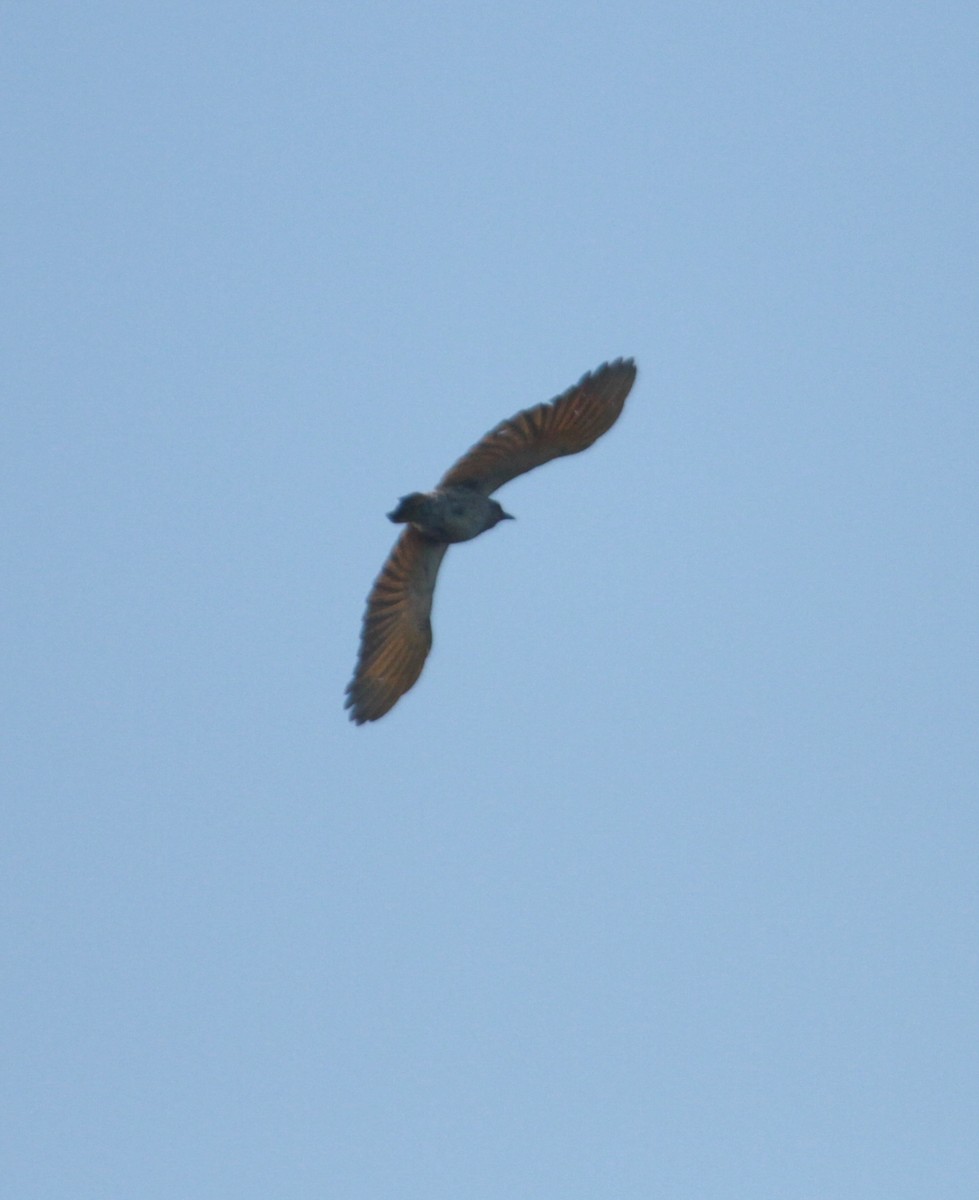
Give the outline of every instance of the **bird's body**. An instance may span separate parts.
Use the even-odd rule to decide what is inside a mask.
[[[619,415],[637,374],[633,360],[620,360],[602,366],[550,403],[537,405],[496,426],[446,473],[434,491],[405,495],[388,519],[406,525],[368,596],[357,666],[346,693],[351,719],[359,724],[381,718],[415,682],[420,674],[432,642],[430,612],[437,573],[449,544],[471,540],[511,516],[489,495],[508,481],[554,458],[583,451],[609,429]]]
[[[430,493],[413,493],[402,498],[397,508],[387,516],[395,523],[408,523],[422,535],[436,542],[455,543],[470,540],[496,525],[501,520],[510,518],[498,503],[469,488],[461,487],[435,488]]]

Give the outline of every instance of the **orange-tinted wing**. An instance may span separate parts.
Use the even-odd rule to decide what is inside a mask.
[[[584,376],[579,383],[552,401],[530,408],[499,424],[465,454],[442,478],[440,486],[465,486],[487,495],[519,475],[560,456],[577,453],[587,448],[611,427],[619,416],[636,376],[634,360],[619,359]]]
[[[432,644],[430,615],[436,576],[447,546],[427,540],[409,526],[400,535],[369,595],[363,623],[359,656],[354,675],[346,690],[351,720],[359,724],[382,717],[418,679]]]

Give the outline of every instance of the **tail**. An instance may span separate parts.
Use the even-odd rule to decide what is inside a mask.
[[[402,497],[394,510],[387,515],[390,520],[395,523],[407,523],[420,518],[423,504],[427,498],[424,494],[415,492]]]

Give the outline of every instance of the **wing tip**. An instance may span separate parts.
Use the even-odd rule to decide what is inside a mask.
[[[603,376],[620,375],[624,378],[628,377],[630,381],[630,386],[637,376],[638,370],[634,357],[629,356],[603,362],[597,367],[583,376],[578,386],[581,386],[587,382],[597,380]]]
[[[376,703],[372,705],[370,697],[356,694],[358,690],[358,680],[354,679],[347,687],[344,707],[348,711],[348,717],[351,722],[358,726],[378,720],[391,709],[398,698],[378,708]]]

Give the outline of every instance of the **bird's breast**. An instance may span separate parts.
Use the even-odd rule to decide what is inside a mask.
[[[420,533],[436,541],[452,543],[470,540],[486,530],[494,523],[492,504],[486,497],[466,489],[444,489],[427,494],[412,514],[411,523]]]

